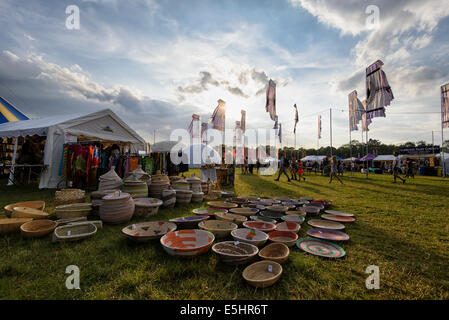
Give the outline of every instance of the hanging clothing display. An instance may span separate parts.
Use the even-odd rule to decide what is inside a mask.
[[[382,69],[383,63],[380,59],[367,68],[366,69],[366,79],[367,101],[367,105],[366,109],[367,115],[367,119],[372,119],[375,117],[385,117],[385,106],[389,106],[391,101],[394,99],[393,93],[388,83],[385,72]]]

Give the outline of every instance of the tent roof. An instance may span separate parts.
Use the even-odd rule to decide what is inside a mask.
[[[168,140],[166,141],[161,141],[151,145],[151,152],[156,153],[169,153],[174,146],[179,143],[180,144],[181,144],[180,150],[185,147],[185,144],[175,141]]]
[[[112,141],[118,141],[145,144],[145,140],[133,130],[114,113],[109,109],[105,109],[97,112],[80,114],[61,115],[37,119],[19,121],[0,124],[0,137],[9,137],[18,136],[37,135],[46,136],[50,127],[57,127],[67,133],[75,135],[85,135],[89,137]],[[95,120],[111,117],[118,125],[117,130],[113,132],[112,128],[102,128],[95,125]]]
[[[308,156],[307,156],[301,159],[301,161],[317,161],[321,162],[325,157],[326,159],[326,156],[318,156],[314,155],[310,155]]]
[[[372,160],[376,161],[393,161],[394,159],[394,155],[378,155],[377,157]]]
[[[374,159],[375,157],[376,159],[376,156],[372,154],[368,154],[363,157],[356,160],[361,161],[370,161]]]
[[[354,161],[357,159],[354,157],[349,157],[351,158],[347,158],[343,160],[345,162],[349,162]]]

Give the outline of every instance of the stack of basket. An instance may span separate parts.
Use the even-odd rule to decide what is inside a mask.
[[[122,190],[124,192],[134,195],[135,198],[147,198],[148,196],[148,188],[147,183],[139,179],[133,174],[127,178],[123,181],[124,183]]]
[[[176,190],[172,189],[166,189],[162,191],[163,208],[172,208],[175,206],[176,200]]]
[[[107,195],[102,198],[103,203],[100,208],[100,217],[103,222],[112,224],[116,224],[126,222],[130,220],[133,216],[135,209],[135,204],[130,194],[122,192],[115,192],[117,193]]]
[[[160,199],[162,199],[162,191],[168,189],[170,185],[170,183],[169,179],[167,175],[159,174],[155,174],[157,175],[152,175],[151,179],[151,183],[149,187],[149,197]]]
[[[190,185],[190,190],[192,190],[192,202],[201,202],[203,201],[204,193],[202,192],[201,181],[199,178],[195,177],[195,176],[193,173],[190,178],[186,179],[187,181]]]
[[[65,204],[81,203],[85,202],[85,191],[80,189],[63,189],[55,192],[54,206],[67,205]]]
[[[110,171],[109,171],[105,174],[99,177],[99,190],[112,190],[121,189],[122,185],[122,180],[116,173],[114,169],[114,167],[112,167]]]
[[[141,165],[139,165],[138,168],[133,171],[132,170],[132,175],[135,175],[137,179],[138,179],[144,182],[148,185],[152,184],[151,183],[151,177],[149,174],[142,170]]]
[[[88,215],[92,210],[92,207],[90,203],[74,203],[76,204],[71,204],[56,206],[55,209],[55,213],[58,219],[69,219],[73,218],[84,217]]]
[[[184,204],[188,204],[191,202],[192,196],[192,190],[190,190],[190,184],[185,179],[181,179],[173,183],[172,188],[176,190],[176,203],[183,205]]]

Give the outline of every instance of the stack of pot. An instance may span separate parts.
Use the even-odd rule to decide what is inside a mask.
[[[157,175],[152,175],[151,179],[151,183],[149,187],[149,197],[160,199],[162,199],[162,191],[168,189],[170,185],[170,182],[168,176],[163,174],[155,174]]]
[[[191,202],[192,196],[192,190],[190,190],[190,184],[185,179],[181,179],[173,183],[172,188],[176,190],[176,203],[181,204],[188,204]]]
[[[202,192],[201,181],[199,178],[197,178],[193,173],[190,178],[186,179],[187,181],[190,185],[190,190],[192,190],[192,202],[201,202],[203,201],[204,193]]]

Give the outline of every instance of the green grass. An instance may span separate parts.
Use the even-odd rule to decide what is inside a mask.
[[[237,195],[289,196],[294,197],[306,196],[333,201],[333,209],[355,213],[357,221],[345,229],[352,239],[342,245],[348,256],[339,260],[329,260],[309,255],[292,246],[289,260],[283,265],[284,271],[279,282],[270,288],[256,289],[246,284],[241,274],[245,266],[225,266],[211,251],[204,255],[190,260],[175,258],[166,254],[158,241],[140,244],[129,242],[119,231],[126,225],[114,226],[105,225],[92,239],[74,243],[52,243],[50,238],[31,240],[24,239],[18,234],[0,237],[0,298],[5,299],[449,299],[449,227],[448,206],[449,180],[433,177],[417,177],[404,184],[392,184],[392,176],[370,175],[368,180],[360,174],[344,177],[344,186],[336,182],[329,184],[327,177],[309,175],[306,182],[287,182],[284,176],[280,182],[273,181],[274,177],[242,176],[238,170],[235,189]],[[54,190],[39,191],[34,187],[5,187],[3,182],[0,191],[0,206],[17,201],[43,199],[47,202],[48,212],[52,212]],[[68,290],[65,286],[67,266],[73,264],[80,268],[82,290]],[[366,268],[369,264],[380,267],[380,290],[369,290],[365,288]],[[191,215],[191,210],[199,205],[190,205],[169,210],[160,210],[158,215],[148,220],[165,220],[179,216]],[[309,227],[306,222],[298,235],[304,238]]]

